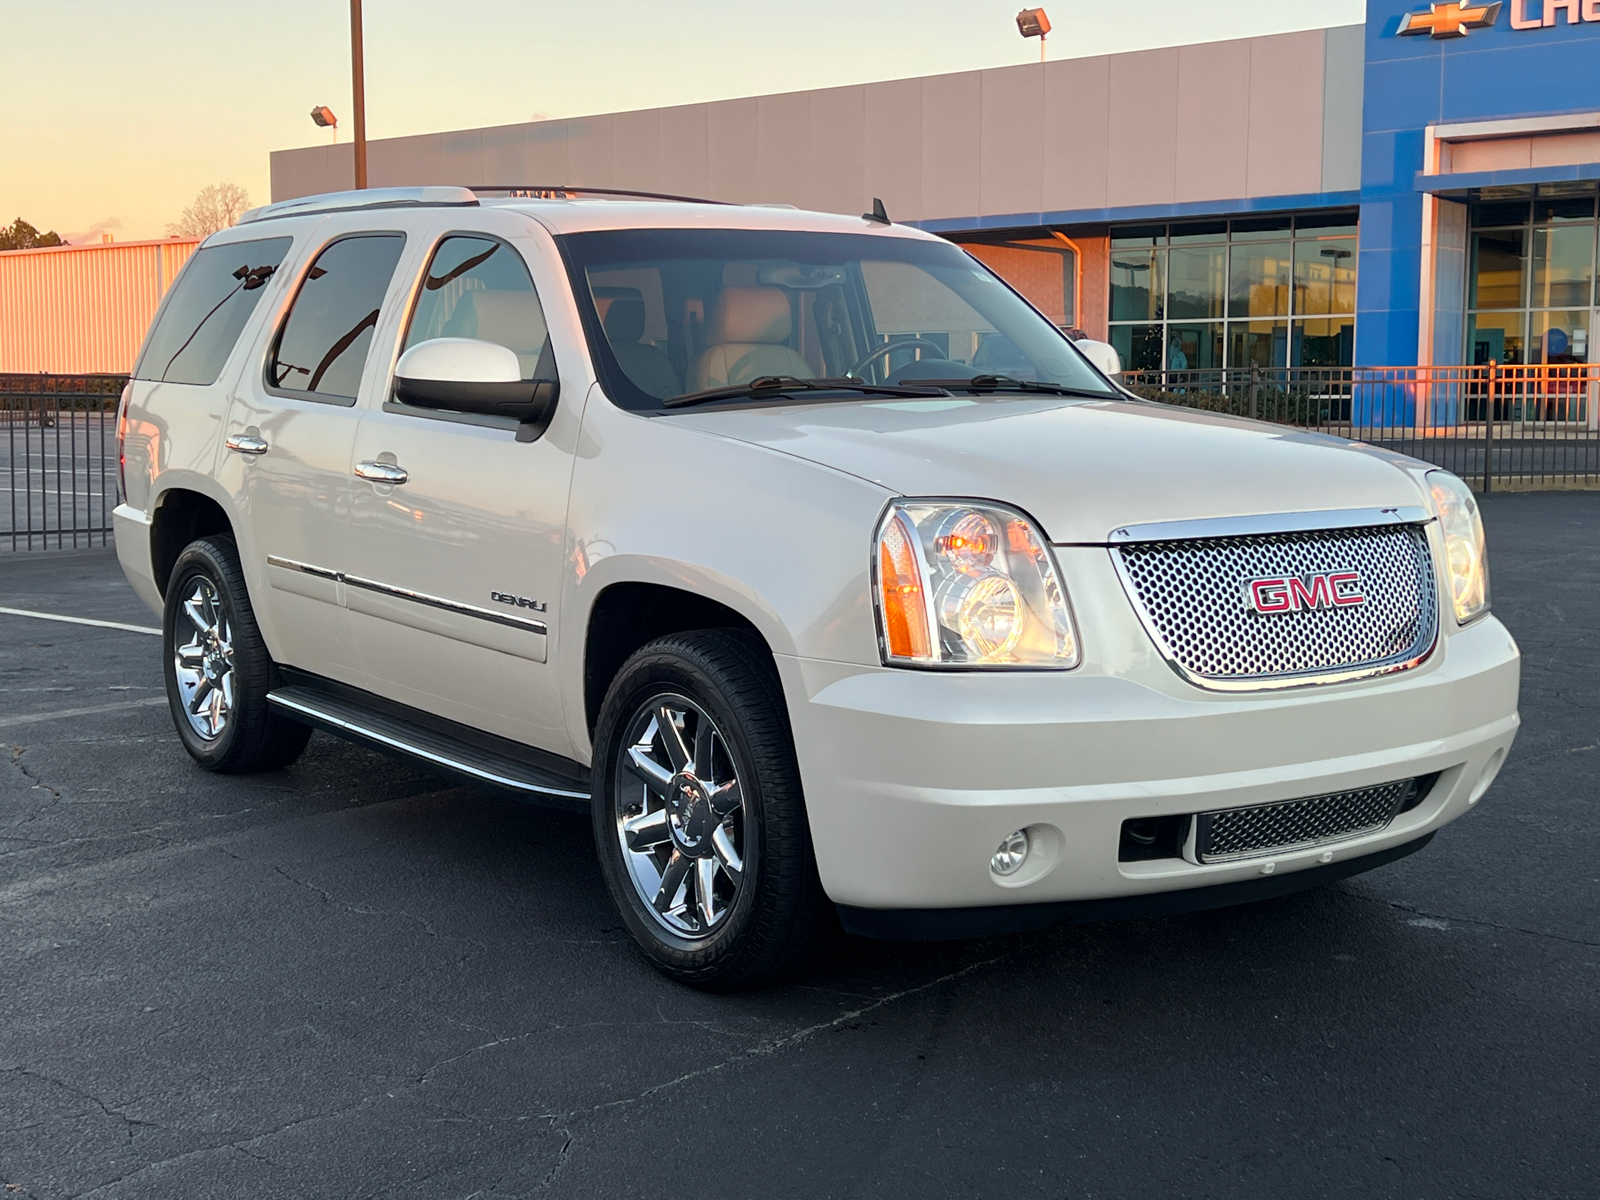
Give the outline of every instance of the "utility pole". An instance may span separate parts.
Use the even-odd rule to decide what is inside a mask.
[[[364,87],[364,59],[361,0],[350,0],[351,31],[352,81],[354,118],[354,182],[356,190],[367,188],[367,152]]]

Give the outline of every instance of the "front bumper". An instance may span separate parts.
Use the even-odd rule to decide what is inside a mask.
[[[1357,683],[1270,693],[1218,694],[1186,685],[1152,655],[1125,654],[1115,675],[1095,662],[1071,673],[947,673],[885,669],[780,656],[822,884],[852,926],[866,932],[876,919],[851,910],[942,910],[1109,901],[1261,880],[1316,869],[1333,878],[1340,866],[1420,842],[1476,803],[1508,751],[1517,731],[1520,655],[1508,632],[1492,617],[1442,639],[1428,663],[1401,675]],[[1200,813],[1367,787],[1437,771],[1440,777],[1421,804],[1378,831],[1330,845],[1205,866],[1179,858],[1119,862],[1122,823],[1128,819]],[[989,870],[989,858],[1003,837],[1028,828],[1034,847],[1020,872],[1004,879]],[[1000,928],[1041,923],[1025,915],[1001,921]],[[895,927],[885,911],[876,928]]]

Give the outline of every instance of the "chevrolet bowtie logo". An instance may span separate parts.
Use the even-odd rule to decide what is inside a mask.
[[[1404,15],[1397,31],[1399,35],[1413,36],[1427,34],[1436,39],[1465,37],[1470,29],[1494,26],[1502,6],[1500,0],[1491,3],[1477,4],[1463,4],[1458,2],[1432,3],[1428,12],[1415,12]]]

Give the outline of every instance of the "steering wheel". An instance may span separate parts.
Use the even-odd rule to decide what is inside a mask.
[[[914,348],[927,349],[942,360],[948,357],[945,349],[928,339],[913,335],[886,342],[876,347],[850,368],[847,375],[861,377],[864,370],[880,358],[885,358],[892,353],[901,349]]]

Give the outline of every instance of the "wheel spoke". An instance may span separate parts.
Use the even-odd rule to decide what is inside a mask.
[[[666,705],[661,705],[658,710],[657,717],[660,735],[673,769],[674,773],[683,771],[690,762],[690,753],[684,742],[682,733],[674,719],[670,708]]]
[[[660,886],[652,902],[657,912],[666,913],[673,907],[676,896],[683,884],[690,867],[690,859],[675,850],[662,875]]]
[[[213,690],[213,686],[208,678],[202,676],[198,682],[189,703],[188,710],[192,715],[199,715],[208,697]]]
[[[200,645],[196,642],[191,642],[177,648],[176,655],[178,662],[183,669],[197,672],[202,669],[204,658],[204,653]]]
[[[184,610],[192,625],[199,633],[204,634],[208,632],[211,625],[201,606],[201,599],[198,595],[186,601],[183,606]]]
[[[664,767],[649,756],[647,749],[639,746],[633,746],[628,749],[628,766],[633,773],[644,782],[648,789],[658,797],[665,797],[673,776],[673,772]]]
[[[699,911],[705,926],[710,927],[716,920],[714,888],[716,874],[718,867],[716,858],[703,857],[696,860],[696,887]]]
[[[742,874],[743,866],[742,858],[734,846],[727,826],[721,824],[713,831],[713,845],[717,860],[733,882],[737,884]]]
[[[665,808],[652,812],[644,813],[623,821],[623,830],[628,848],[635,852],[642,852],[668,841],[670,836]]]
[[[742,793],[738,780],[734,779],[710,791],[709,797],[713,812],[720,818],[726,818],[742,806]]]
[[[702,716],[698,720],[694,738],[693,759],[688,769],[703,782],[710,783],[713,778],[713,743],[715,728],[711,721]]]

